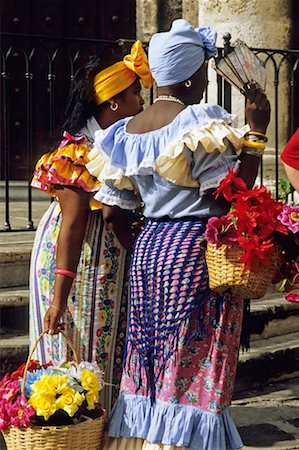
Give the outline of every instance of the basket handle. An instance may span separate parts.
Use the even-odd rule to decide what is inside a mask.
[[[38,337],[31,351],[28,356],[25,367],[23,375],[23,382],[21,392],[23,396],[25,393],[25,387],[28,369],[29,367],[30,361],[34,352],[37,347],[38,344],[43,337],[47,332],[47,330],[44,330]],[[79,363],[78,356],[76,351],[71,341],[67,336],[61,329],[59,332],[60,333],[64,336],[65,340],[66,338],[67,343],[72,351],[75,359],[76,363]]]

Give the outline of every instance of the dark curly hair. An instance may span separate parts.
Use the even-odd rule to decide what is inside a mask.
[[[115,55],[108,59],[102,60],[97,57],[90,57],[89,61],[76,72],[72,81],[65,111],[65,120],[61,128],[61,135],[65,129],[70,133],[73,134],[77,133],[85,124],[87,119],[96,113],[98,107],[95,102],[95,93],[93,84],[96,74],[115,63],[120,61],[120,57]]]

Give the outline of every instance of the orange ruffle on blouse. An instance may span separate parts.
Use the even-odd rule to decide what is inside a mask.
[[[101,184],[96,178],[89,173],[85,166],[89,160],[87,156],[90,150],[88,144],[76,144],[70,143],[62,148],[45,154],[40,158],[35,167],[34,176],[31,183],[32,187],[42,190],[46,192],[53,197],[57,196],[55,185],[61,185],[72,186],[84,189],[87,192],[91,193],[96,191],[100,188]],[[93,210],[101,208],[101,204],[92,198],[89,205]]]

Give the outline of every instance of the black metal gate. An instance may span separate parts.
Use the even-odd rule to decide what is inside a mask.
[[[34,226],[32,219],[32,194],[29,185],[32,176],[34,164],[38,157],[47,150],[45,144],[62,120],[63,111],[71,79],[75,71],[94,53],[103,58],[112,53],[124,54],[129,50],[133,40],[76,39],[20,34],[2,33],[1,68],[2,127],[1,140],[1,177],[3,184],[5,207],[3,230],[10,231],[15,227],[10,220],[10,184],[13,179],[22,179],[28,181],[28,219],[24,229],[33,230]],[[256,48],[254,50],[266,64],[271,66],[273,72],[274,96],[271,100],[272,106],[272,119],[275,130],[275,193],[278,198],[278,187],[279,173],[278,169],[279,155],[279,131],[283,125],[288,127],[288,137],[299,125],[298,95],[299,91],[299,50],[260,49]],[[279,90],[281,86],[281,69],[287,70],[287,81],[290,91],[289,124],[279,124]],[[217,102],[232,113],[232,96],[231,87],[219,77],[217,77]],[[230,47],[230,34],[224,36],[224,47],[219,49],[219,53],[228,51]],[[21,102],[17,99],[21,88],[26,94]],[[263,179],[263,165],[261,171],[261,182]],[[19,61],[16,65],[14,57]]]

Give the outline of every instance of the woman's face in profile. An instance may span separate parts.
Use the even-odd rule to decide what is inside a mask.
[[[119,107],[119,114],[122,118],[124,117],[133,116],[142,111],[144,102],[143,98],[141,95],[141,85],[139,79],[136,79],[134,83],[125,90],[122,94],[117,100]]]

